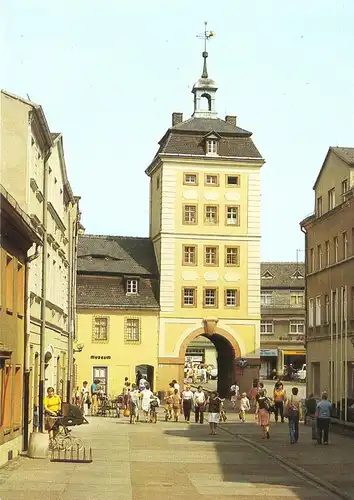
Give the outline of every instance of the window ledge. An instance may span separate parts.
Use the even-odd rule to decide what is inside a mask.
[[[6,308],[6,313],[10,315],[13,315],[13,310],[9,308]]]
[[[17,317],[21,319],[25,318],[24,317],[24,314],[22,313],[17,313]]]
[[[92,339],[92,343],[99,344],[105,344],[109,343],[109,340],[107,339]]]

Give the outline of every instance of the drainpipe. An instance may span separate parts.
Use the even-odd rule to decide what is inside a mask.
[[[46,321],[46,311],[47,289],[47,256],[48,252],[47,231],[47,227],[48,209],[47,205],[48,201],[48,177],[49,169],[48,160],[52,150],[48,150],[44,160],[43,199],[43,228],[42,269],[42,289],[41,293],[42,297],[41,308],[41,326],[40,349],[40,371],[39,394],[39,431],[43,433],[44,427],[44,393],[45,371],[45,343]]]
[[[309,393],[309,385],[308,387],[309,381],[308,383],[309,378],[308,376],[310,367],[309,366],[308,362],[307,347],[307,339],[308,317],[308,303],[307,296],[308,298],[307,285],[307,280],[308,258],[308,234],[306,230],[302,225],[300,230],[304,233],[305,237],[305,294],[304,292],[305,300],[305,335],[306,357],[306,365],[307,371],[306,382],[306,386],[307,396]]]
[[[30,308],[29,285],[29,277],[30,263],[39,257],[39,244],[36,244],[35,253],[25,259],[24,296],[24,361],[23,384],[24,397],[23,402],[23,451],[28,451],[28,433],[29,411],[30,373],[29,352],[29,342],[30,334],[29,330],[30,318]]]
[[[75,311],[74,303],[75,305],[75,297],[74,297],[76,288],[75,286],[76,264],[75,253],[76,255],[76,238],[78,225],[77,216],[72,222],[71,219],[72,210],[69,213],[69,227],[71,227],[71,232],[69,244],[69,262],[70,268],[68,284],[68,295],[69,299],[68,304],[68,326],[69,324],[68,333],[68,356],[67,379],[67,392],[66,396],[67,402],[71,402],[73,376],[73,338],[75,330],[74,325]]]

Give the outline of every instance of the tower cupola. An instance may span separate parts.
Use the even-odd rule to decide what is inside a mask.
[[[204,60],[203,65],[203,69],[201,77],[198,80],[193,87],[192,92],[194,95],[194,111],[192,116],[198,118],[217,118],[217,114],[215,106],[215,97],[217,89],[215,81],[208,77],[207,63],[208,53],[206,49],[206,44],[209,39],[214,36],[214,32],[207,30],[207,22],[205,22],[205,29],[204,34],[199,37],[204,39],[204,51],[201,53]]]

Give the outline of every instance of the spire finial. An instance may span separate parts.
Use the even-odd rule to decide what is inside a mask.
[[[202,78],[208,78],[207,63],[206,61],[208,56],[207,47],[207,41],[216,34],[212,31],[208,31],[207,28],[207,21],[205,21],[204,24],[205,25],[204,32],[203,34],[197,35],[197,37],[204,40],[204,51],[202,52],[202,56],[204,60],[203,67]]]

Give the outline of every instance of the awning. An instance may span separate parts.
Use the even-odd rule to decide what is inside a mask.
[[[283,354],[286,355],[299,355],[304,356],[306,355],[306,351],[304,350],[300,351],[283,351]]]

